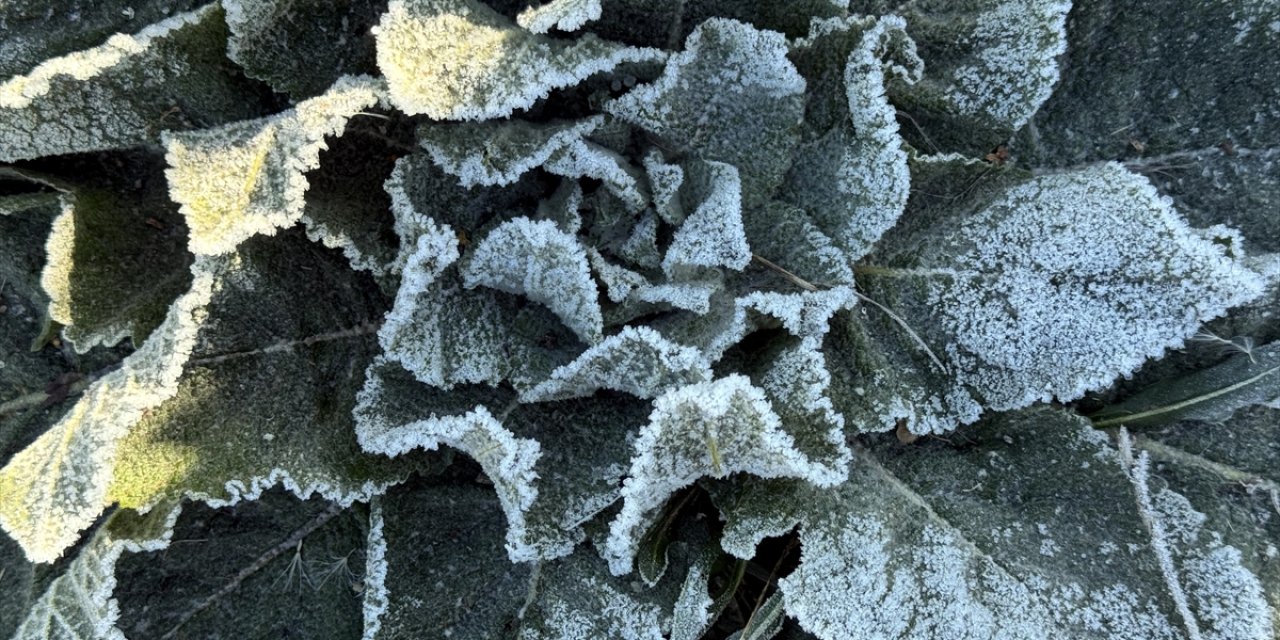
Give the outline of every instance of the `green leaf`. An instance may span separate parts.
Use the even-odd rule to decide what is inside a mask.
[[[362,620],[359,588],[366,572],[365,544],[369,517],[363,504],[344,509],[321,500],[302,501],[281,491],[268,492],[257,500],[218,510],[202,505],[189,505],[173,527],[172,539],[161,553],[140,551],[123,555],[115,566],[117,584],[113,593],[120,611],[117,627],[127,638],[214,637],[223,634],[248,637],[299,635],[304,637],[355,638],[361,633]]]
[[[842,482],[847,469],[828,466],[822,461],[809,459],[796,447],[795,440],[784,429],[765,394],[742,375],[734,375],[711,382],[694,384],[670,391],[655,400],[653,414],[635,442],[630,471],[622,491],[623,507],[611,525],[609,537],[603,552],[616,576],[630,571],[642,534],[656,518],[656,511],[676,491],[704,476],[723,478],[740,471],[764,478],[801,478],[822,487]]]
[[[521,29],[486,5],[470,0],[392,0],[376,29],[378,64],[389,84],[391,101],[408,115],[425,114],[433,119],[481,120],[508,116],[517,110],[530,107],[553,90],[573,86],[593,74],[609,71],[626,62],[660,61],[666,56],[658,50],[623,47],[589,35],[572,42],[556,40]]]
[[[709,364],[696,349],[672,343],[648,327],[624,327],[621,331],[587,350],[575,360],[553,371],[548,380],[520,394],[522,402],[542,402],[577,397],[587,397],[602,389],[625,392],[643,398],[653,398],[671,389],[693,383],[709,381],[712,377]]]
[[[1039,409],[980,424],[953,446],[937,439],[907,447],[882,438],[860,452],[848,482],[837,490],[822,492],[795,481],[744,485],[734,497],[717,499],[728,521],[722,542],[728,552],[750,558],[758,541],[797,525],[803,549],[799,568],[779,582],[787,613],[820,638],[842,638],[869,633],[891,638],[1194,637],[1265,638],[1271,634],[1270,614],[1258,580],[1241,562],[1241,551],[1227,544],[1182,497],[1152,480],[1146,455],[1134,457],[1126,439],[1116,448],[1082,419],[1057,411]]]
[[[63,334],[81,354],[98,345],[110,346],[129,336],[135,346],[140,345],[163,320],[171,302],[189,288],[191,257],[186,251],[187,231],[176,205],[167,199],[162,159],[150,154],[132,154],[110,159],[119,164],[116,176],[129,176],[127,180],[116,177],[89,182],[63,196],[62,212],[55,220],[46,245],[48,259],[40,282],[50,298],[49,318],[65,326]],[[84,175],[101,175],[107,161],[86,166]]]
[[[640,86],[605,106],[607,112],[648,132],[665,151],[731,164],[740,172],[742,206],[749,208],[763,202],[781,182],[790,164],[804,108],[805,82],[787,58],[786,42],[781,35],[731,20],[711,19],[699,25],[685,42],[685,50],[672,57],[662,75],[653,83]]]
[[[7,162],[44,156],[118,148],[156,142],[162,129],[184,130],[262,115],[263,105],[261,89],[229,72],[222,63],[227,31],[220,10],[213,4],[201,9],[176,15],[143,29],[133,36],[117,34],[98,46],[43,61],[26,74],[15,76],[0,84],[0,136],[6,143],[0,153],[0,161]]]
[[[156,509],[142,517],[129,511],[117,512],[103,524],[67,568],[65,573],[50,583],[42,596],[31,605],[25,618],[13,636],[14,640],[125,640],[117,625],[121,611],[112,594],[117,585],[116,566],[124,552],[154,551],[168,547],[172,538],[174,525],[181,510],[175,504]]]
[[[288,94],[296,101],[322,94],[342,75],[377,74],[374,39],[369,31],[387,6],[385,0],[303,0],[222,0],[231,34],[227,44],[227,57],[245,69],[246,75],[267,82],[275,91]]]
[[[908,108],[921,130],[918,147],[935,151],[966,151],[980,156],[1028,122],[1053,91],[1059,76],[1058,58],[1067,50],[1066,22],[1073,3],[1062,0],[966,0],[962,2],[938,2],[934,0],[913,0],[901,8],[909,36],[917,43],[926,70],[920,82],[911,85],[895,84],[889,89],[896,102]]]
[[[458,178],[462,186],[491,185],[503,186],[514,183],[525,173],[545,164],[553,155],[585,137],[601,125],[602,118],[598,116],[582,120],[538,124],[515,120],[468,123],[429,123],[419,126],[417,135],[420,145],[426,149],[437,166]]]
[[[865,255],[884,232],[894,225],[907,203],[910,181],[906,152],[898,132],[896,110],[886,95],[886,87],[892,80],[911,84],[921,78],[922,63],[900,17],[856,18],[815,22],[807,37],[792,44],[789,56],[811,88],[805,114],[804,137],[780,193],[780,198],[803,209],[814,224],[855,260]]]
[[[1183,420],[1223,423],[1241,408],[1257,404],[1280,405],[1280,342],[1258,347],[1236,345],[1242,351],[1213,367],[1157,383],[1137,394],[1092,416],[1096,426],[1145,426],[1167,424]]]
[[[430,468],[431,459],[418,457],[390,463],[379,457],[363,454],[357,442],[352,411],[364,382],[364,369],[378,351],[374,334],[385,304],[368,276],[350,271],[345,260],[335,252],[306,241],[297,230],[276,237],[249,240],[233,255],[217,258],[210,274],[212,292],[175,392],[131,426],[121,442],[106,502],[142,509],[161,498],[193,497],[218,505],[250,499],[279,484],[305,499],[314,494],[344,505],[370,498],[417,469]],[[275,382],[288,379],[286,388]]]
[[[350,117],[376,103],[383,91],[381,82],[368,77],[345,77],[339,80],[326,94],[300,103],[295,109],[264,119],[235,123],[220,128],[164,135],[170,197],[180,205],[190,231],[189,249],[198,255],[228,254],[241,242],[257,234],[272,234],[297,222],[304,213],[304,194],[309,185],[303,173],[319,166],[319,152],[326,147],[325,137],[341,133]]]
[[[867,296],[899,315],[936,354],[945,354],[945,368],[959,386],[948,394],[971,390],[988,409],[1008,410],[1055,398],[1065,402],[1106,384],[1188,339],[1201,323],[1261,294],[1262,279],[1242,264],[1238,235],[1222,227],[1200,230],[1189,228],[1147,182],[1114,164],[1023,180],[1015,174],[951,160],[922,160],[922,194],[899,230],[858,273]],[[918,434],[922,426],[907,425]]]
[[[781,592],[775,592],[757,609],[753,611],[745,627],[736,635],[736,640],[770,640],[781,632],[785,620],[784,613],[784,599]]]

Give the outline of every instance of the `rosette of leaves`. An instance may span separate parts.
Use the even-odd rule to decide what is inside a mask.
[[[1280,626],[1280,385],[1275,161],[1280,13],[1247,3],[1200,8],[1194,39],[1171,1],[1115,16],[1106,2],[1039,0],[906,1],[562,0],[531,4],[469,0],[225,0],[219,3],[15,2],[0,8],[0,323],[5,349],[0,368],[0,636],[20,638],[348,637],[557,638],[1271,638]]]

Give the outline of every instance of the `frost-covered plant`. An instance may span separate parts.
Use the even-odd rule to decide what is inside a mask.
[[[1280,625],[1280,328],[1277,324],[1280,236],[1280,8],[1242,0],[1189,7],[1161,0],[1119,13],[1100,0],[550,0],[257,0],[117,2],[21,0],[0,6],[0,527],[0,636],[20,638],[824,638],[1273,638]]]

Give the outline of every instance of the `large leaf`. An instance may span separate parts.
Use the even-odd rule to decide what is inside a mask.
[[[114,598],[119,604],[118,629],[131,640],[160,638],[288,636],[338,638],[359,638],[362,626],[360,591],[366,572],[365,546],[369,515],[363,504],[344,509],[322,500],[300,501],[296,497],[275,490],[257,500],[217,510],[200,504],[188,506],[174,524],[171,542],[159,553],[131,549],[116,562]]]
[[[1200,323],[1260,294],[1263,281],[1242,263],[1238,235],[1225,228],[1191,229],[1146,181],[1113,164],[1026,180],[1012,173],[946,159],[921,161],[922,190],[897,232],[858,273],[867,296],[902,321],[899,329],[915,339],[917,350],[930,354],[930,366],[942,370],[959,385],[944,393],[951,396],[970,390],[988,409],[1009,410],[1052,398],[1069,401],[1104,385],[1193,336]],[[854,386],[879,394],[865,370],[854,378]],[[919,433],[929,421],[918,421],[908,427]],[[915,413],[936,413],[923,406]]]
[[[685,43],[685,49],[671,59],[661,76],[651,84],[640,86],[605,106],[608,112],[649,132],[665,150],[734,165],[741,175],[743,205],[749,207],[761,203],[778,186],[791,163],[791,153],[798,140],[797,129],[803,116],[805,81],[787,59],[786,43],[780,34],[760,30],[733,20],[713,19],[699,25]]]
[[[17,640],[125,640],[117,626],[121,609],[112,594],[117,584],[116,566],[124,552],[155,551],[169,546],[180,510],[176,505],[171,504],[143,516],[127,511],[117,512],[104,523],[60,576],[49,584],[42,596],[32,604],[13,637]]]
[[[383,85],[370,77],[345,77],[341,79],[325,94],[301,103],[293,110],[264,119],[235,123],[221,128],[165,135],[170,197],[180,205],[190,231],[189,249],[200,256],[230,253],[242,241],[257,234],[269,234],[298,222],[304,212],[304,193],[309,186],[304,173],[318,167],[320,150],[326,148],[325,137],[341,133],[350,117],[377,102]]]
[[[211,298],[173,396],[154,407],[132,427],[122,441],[106,501],[142,508],[161,498],[194,497],[218,505],[255,497],[278,484],[305,498],[315,494],[344,505],[373,496],[417,468],[430,467],[430,459],[415,457],[393,463],[360,453],[351,413],[363,384],[364,369],[378,351],[374,333],[385,304],[368,276],[350,271],[345,260],[334,251],[306,241],[297,230],[277,237],[251,240],[231,256],[218,259]],[[287,388],[274,382],[289,379]]]
[[[62,212],[55,221],[46,245],[48,257],[41,284],[50,297],[49,318],[65,326],[63,334],[82,353],[97,345],[112,345],[129,336],[137,346],[161,323],[171,302],[189,287],[191,257],[186,251],[187,231],[176,205],[167,199],[162,159],[153,153],[110,155],[80,167],[67,163],[63,170],[75,174],[82,182],[63,197]]]
[[[583,536],[580,526],[616,500],[627,456],[627,443],[648,411],[648,402],[602,394],[589,399],[553,403],[517,404],[509,392],[476,386],[447,392],[421,385],[393,363],[375,362],[356,410],[358,435],[363,449],[395,457],[417,448],[433,450],[443,444],[456,448],[477,461],[493,485],[508,520],[507,551],[514,562],[560,557],[570,553]],[[541,444],[555,442],[554,448]]]
[[[163,129],[183,130],[262,115],[263,103],[260,89],[231,72],[223,62],[227,30],[220,11],[214,4],[192,12],[179,14],[147,27],[133,36],[117,34],[99,46],[45,60],[26,74],[15,76],[0,84],[0,138],[6,142],[0,150],[0,162],[52,155],[124,147],[157,141]]]
[[[289,94],[295,101],[321,94],[341,76],[377,72],[374,40],[369,30],[386,7],[386,0],[222,0],[230,33],[226,55],[245,69],[247,75],[267,82],[277,91]]]
[[[376,30],[378,64],[389,84],[392,103],[409,115],[425,114],[434,119],[480,120],[507,116],[519,109],[526,109],[555,89],[571,86],[596,73],[609,71],[626,62],[658,61],[666,57],[659,50],[624,47],[588,35],[572,42],[556,40],[521,29],[486,5],[472,0],[392,0]]]
[[[1119,638],[1263,638],[1271,636],[1270,615],[1257,578],[1241,562],[1241,551],[1224,543],[1182,496],[1159,486],[1145,455],[1134,457],[1125,438],[1118,449],[1081,419],[1054,410],[1038,410],[987,423],[965,434],[966,444],[948,445],[939,440],[908,447],[881,439],[860,454],[847,485],[823,493],[801,483],[754,484],[719,500],[728,520],[723,543],[729,552],[748,558],[760,540],[798,526],[803,549],[799,568],[779,582],[788,614],[824,640],[866,634],[889,638],[995,638],[1092,637]]]

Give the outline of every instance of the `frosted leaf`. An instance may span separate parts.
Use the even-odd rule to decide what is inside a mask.
[[[853,283],[854,275],[849,255],[815,224],[808,214],[798,207],[775,200],[762,207],[744,212],[744,231],[753,253],[779,265],[785,265],[786,270],[817,286],[830,286]]]
[[[825,640],[850,637],[991,638],[1094,637],[1138,639],[1183,637],[1185,625],[1161,559],[1167,549],[1179,570],[1180,589],[1205,597],[1185,608],[1202,628],[1246,630],[1249,638],[1268,626],[1264,604],[1252,598],[1257,581],[1239,562],[1239,551],[1215,542],[1215,534],[1192,527],[1199,514],[1183,509],[1161,536],[1154,536],[1120,454],[1082,419],[1060,412],[1041,409],[978,425],[963,444],[949,445],[938,440],[906,447],[886,438],[859,452],[848,483],[825,492],[795,481],[755,484],[716,495],[727,521],[723,546],[732,553],[749,557],[760,540],[798,524],[802,550],[799,568],[779,582],[787,611],[808,631]],[[1221,605],[1237,593],[1245,594],[1239,604]],[[1240,582],[1228,588],[1225,575]],[[1167,503],[1180,503],[1171,492]]]
[[[465,287],[484,286],[524,296],[549,308],[585,342],[592,344],[600,342],[603,322],[595,283],[591,278],[585,251],[576,238],[561,231],[550,221],[534,221],[521,217],[503,223],[479,241],[470,259],[461,269]]]
[[[656,305],[666,305],[700,314],[706,314],[710,308],[710,299],[720,288],[719,282],[710,279],[701,281],[651,283],[644,275],[609,262],[593,248],[587,251],[593,269],[604,285],[607,296],[611,302]]]
[[[579,210],[583,203],[584,195],[581,187],[576,180],[564,179],[549,197],[539,201],[536,219],[544,219],[553,221],[564,233],[575,234],[582,228],[583,220]]]
[[[171,198],[178,203],[190,229],[189,249],[198,255],[228,253],[240,242],[257,234],[269,234],[296,223],[302,215],[308,182],[303,174],[319,166],[319,152],[326,147],[325,136],[340,134],[351,116],[377,103],[382,90],[380,82],[368,77],[344,77],[323,95],[303,102],[291,111],[264,119],[232,124],[221,128],[165,135]]]
[[[163,162],[149,155],[139,162],[130,156],[122,164],[147,179],[135,183],[111,180],[101,184],[88,184],[62,197],[62,210],[45,242],[47,257],[40,284],[50,297],[49,318],[65,326],[62,334],[81,354],[98,345],[111,346],[132,335],[134,344],[139,346],[164,318],[170,303],[190,285],[190,257],[185,250],[186,231],[176,206],[168,200],[161,171]]]
[[[136,420],[121,439],[105,501],[143,510],[164,499],[198,499],[216,506],[251,500],[278,485],[305,499],[315,494],[342,505],[367,499],[416,470],[430,469],[427,458],[389,463],[361,452],[356,440],[351,412],[362,384],[364,368],[377,352],[376,323],[385,309],[382,297],[367,275],[351,271],[343,256],[306,240],[296,229],[273,238],[257,238],[244,243],[234,255],[213,259],[211,294],[180,379],[173,394]],[[286,389],[277,384],[278,380],[292,381]]]
[[[427,123],[418,128],[417,136],[421,146],[427,150],[436,164],[447,172],[458,177],[462,186],[487,185],[505,185],[513,183],[523,174],[542,165],[558,151],[567,147],[594,131],[601,124],[602,118],[597,116],[582,120],[542,124],[513,120],[473,123]]]
[[[1202,322],[1255,297],[1261,290],[1260,278],[1242,264],[1237,237],[1229,233],[1191,230],[1145,180],[1114,164],[1020,181],[1017,174],[999,173],[987,185],[972,182],[980,167],[952,163],[941,181],[922,167],[921,187],[941,196],[951,190],[970,194],[961,206],[924,201],[910,213],[900,233],[882,247],[881,267],[867,267],[860,275],[869,296],[895,309],[944,358],[952,376],[991,409],[1007,410],[1054,398],[1065,402],[1111,382],[1192,336]]]
[[[680,197],[680,190],[685,178],[684,169],[678,164],[668,164],[657,149],[653,149],[643,157],[643,163],[647,174],[654,207],[660,217],[669,224],[677,225],[683,222],[685,213]]]
[[[721,267],[741,271],[751,261],[751,250],[747,243],[742,224],[742,194],[738,171],[731,165],[713,161],[693,163],[684,170],[687,178],[682,186],[689,191],[684,202],[697,201],[697,206],[676,232],[663,260],[662,267],[668,276],[673,276],[689,267]]]
[[[195,123],[220,123],[262,114],[255,88],[222,68],[225,31],[221,13],[213,4],[202,9],[173,16],[132,35],[117,34],[108,38],[104,44],[44,61],[25,75],[16,75],[0,84],[0,138],[6,141],[0,152],[0,162],[132,146],[156,141],[162,128],[192,129]],[[190,95],[201,95],[200,101],[189,100]]]
[[[540,402],[588,396],[601,389],[621,391],[643,398],[653,398],[672,388],[709,380],[711,376],[710,366],[697,350],[670,342],[650,328],[628,326],[589,349],[572,362],[554,371],[548,380],[521,394],[522,402]]]
[[[617,249],[618,256],[642,268],[655,269],[661,265],[662,255],[658,243],[659,220],[656,215],[646,212],[636,224],[627,240]]]
[[[390,198],[384,187],[386,177],[394,169],[396,158],[387,154],[387,145],[370,144],[370,138],[383,137],[382,120],[366,114],[357,114],[338,137],[327,141],[328,148],[320,151],[318,168],[306,174],[308,184],[301,221],[305,226],[308,238],[325,246],[342,250],[353,268],[370,272],[385,290],[393,290],[395,283],[392,276],[397,256],[396,243],[387,240],[396,236]],[[363,170],[353,177],[351,173],[356,166]],[[392,134],[399,129],[387,127]]]
[[[810,460],[797,449],[794,439],[786,432],[764,393],[743,376],[733,375],[711,382],[694,384],[670,391],[655,400],[653,413],[635,443],[630,472],[622,490],[623,507],[611,524],[609,537],[603,551],[614,574],[619,575],[630,571],[641,533],[652,521],[656,510],[676,491],[705,476],[721,478],[740,471],[767,478],[789,477],[805,479],[824,487],[837,482],[828,471]]]
[[[569,141],[553,153],[543,167],[551,173],[569,178],[587,177],[602,181],[605,189],[620,200],[628,211],[633,213],[642,210],[650,201],[641,172],[629,164],[621,154],[600,145],[579,139]]]
[[[1059,76],[1058,57],[1067,50],[1066,20],[1073,3],[1065,0],[976,0],[938,5],[922,0],[914,0],[901,8],[911,36],[920,46],[926,70],[919,84],[893,86],[895,101],[912,109],[928,122],[936,119],[943,125],[925,129],[945,146],[967,148],[983,152],[1026,123],[1051,94]]]
[[[530,586],[531,564],[510,562],[503,552],[504,516],[491,490],[473,485],[439,485],[422,478],[392,489],[381,499],[376,529],[386,550],[380,567],[371,564],[366,580],[366,603],[370,602],[369,589],[376,584],[385,599],[374,625],[367,625],[363,637],[367,640],[394,640],[402,638],[450,638],[456,640],[491,640],[502,635],[503,628],[516,618]]]
[[[767,371],[761,376],[759,384],[768,397],[786,432],[794,438],[796,448],[814,462],[828,480],[833,483],[842,482],[846,477],[852,454],[845,442],[844,418],[835,408],[828,393],[831,377],[818,338],[808,338],[788,347],[774,358]]]
[[[479,120],[505,117],[519,109],[526,109],[553,90],[574,85],[593,74],[608,71],[625,62],[661,61],[666,57],[662,51],[619,46],[588,35],[569,43],[525,31],[483,4],[469,0],[392,0],[376,29],[378,64],[389,84],[392,103],[409,115],[425,114],[433,119]]]
[[[125,640],[125,636],[117,626],[121,610],[113,594],[117,585],[116,566],[124,552],[156,551],[168,547],[173,535],[173,528],[181,510],[177,505],[171,505],[142,516],[125,510],[112,515],[93,536],[60,576],[50,583],[41,597],[33,603],[13,636],[13,640]]]
[[[657,81],[637,88],[605,105],[606,111],[655,135],[666,150],[734,165],[741,174],[743,207],[760,205],[777,187],[790,164],[791,153],[798,139],[796,131],[803,117],[805,82],[786,57],[786,43],[781,34],[759,30],[740,22],[717,18],[701,23],[686,40],[684,52],[674,55]]]
[[[852,261],[862,258],[883,233],[893,226],[907,204],[910,176],[898,129],[896,108],[887,100],[886,87],[891,78],[910,83],[919,79],[923,66],[901,18],[891,16],[879,19],[853,18],[815,23],[809,38],[794,43],[790,57],[815,91],[806,110],[806,138],[797,151],[796,157],[781,191],[781,198],[806,210],[814,224],[828,234]]]
[[[127,638],[192,637],[251,637],[260,633],[272,637],[294,633],[307,637],[359,637],[362,610],[356,592],[368,565],[363,549],[369,514],[362,503],[343,508],[320,499],[303,501],[283,491],[271,491],[254,501],[219,509],[200,504],[187,504],[173,527],[173,543],[160,551],[133,552],[122,555],[115,568],[117,583],[114,595],[121,613],[116,626]],[[169,587],[157,589],[167,578]]]
[[[588,22],[600,19],[602,12],[601,0],[549,0],[545,4],[535,7],[531,6],[520,13],[517,17],[518,24],[533,33],[539,34],[546,33],[552,29],[568,32],[575,31]]]
[[[1100,426],[1137,426],[1166,424],[1182,420],[1223,423],[1239,410],[1252,405],[1265,405],[1280,409],[1280,343],[1272,343],[1258,347],[1226,341],[1229,349],[1239,352],[1215,366],[1159,382],[1091,417]]]
[[[335,3],[321,0],[221,0],[231,34],[227,46],[227,57],[241,66],[248,76],[266,81],[278,92],[286,93],[296,101],[321,94],[342,75],[373,74],[377,72],[374,40],[369,31],[383,11],[385,3],[378,0],[350,0]]]
[[[620,640],[662,640],[670,624],[670,602],[675,599],[662,592],[634,588],[628,581],[610,575],[604,562],[588,550],[581,550],[571,556],[543,566],[538,577],[536,596],[531,602],[520,625],[519,640],[592,640],[598,638],[616,638]]]
[[[358,437],[364,449],[396,457],[415,448],[434,449],[443,443],[476,458],[495,487],[508,521],[507,551],[512,561],[530,561],[567,555],[582,538],[581,525],[616,500],[627,454],[626,443],[647,412],[648,402],[609,397],[567,402],[517,405],[509,392],[470,387],[446,392],[422,386],[393,364],[378,360],[371,369],[356,412]],[[544,448],[538,443],[555,441],[555,449]]]
[[[204,4],[198,0],[184,0],[163,5],[131,5],[125,0],[109,0],[85,5],[72,0],[13,0],[0,7],[0,23],[5,27],[5,38],[0,43],[0,78],[7,78],[30,70],[44,60],[100,44],[112,35],[163,20],[167,16],[192,10]]]
[[[108,491],[118,463],[120,444],[137,421],[147,412],[177,393],[184,365],[196,342],[198,329],[212,295],[214,266],[207,260],[198,260],[192,267],[193,281],[190,290],[174,302],[163,322],[140,348],[125,359],[120,368],[93,382],[78,401],[55,425],[10,460],[0,473],[0,526],[21,545],[32,562],[53,562],[80,537],[80,532],[92,524],[108,503]]]

